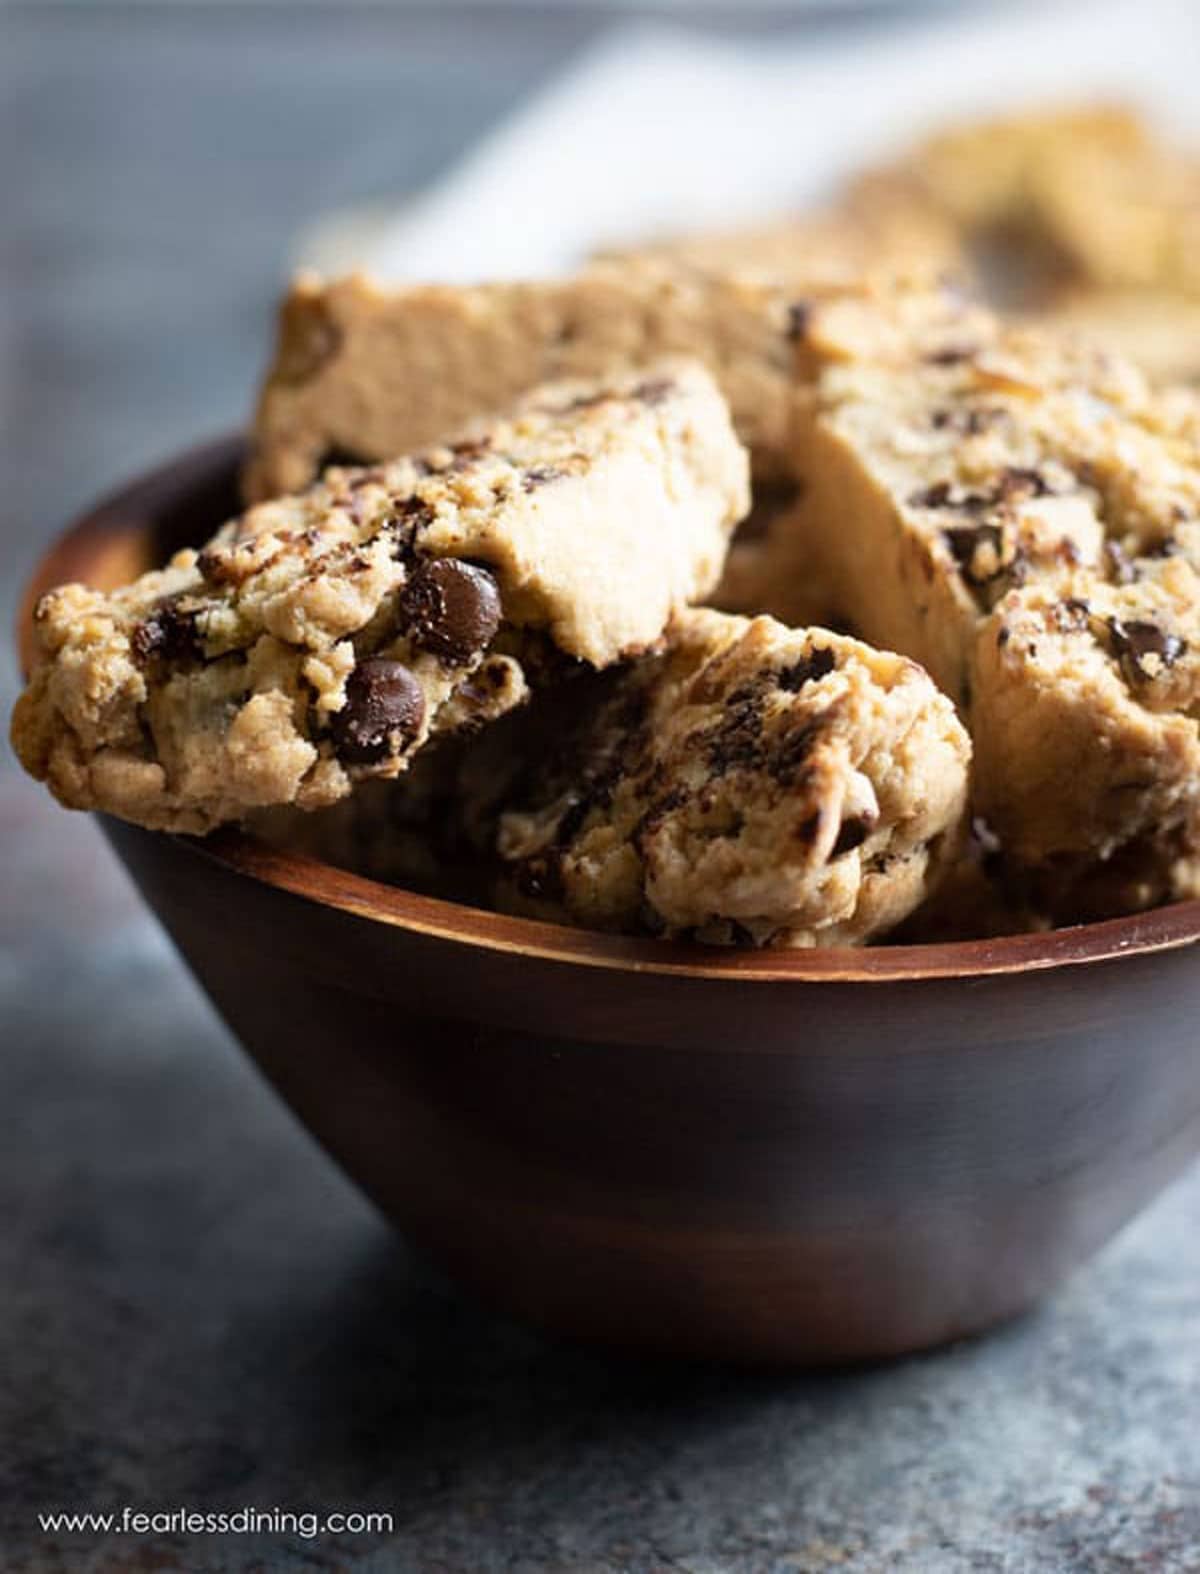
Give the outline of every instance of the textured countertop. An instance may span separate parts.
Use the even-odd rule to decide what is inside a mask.
[[[988,1339],[910,1362],[845,1374],[772,1378],[631,1366],[552,1346],[468,1303],[421,1268],[258,1081],[144,912],[91,823],[56,811],[4,756],[0,769],[0,1561],[8,1569],[534,1571],[1086,1571],[1200,1570],[1200,1170],[1179,1184],[1042,1310]],[[239,420],[262,358],[287,236],[314,210],[421,181],[592,31],[587,10],[510,17],[493,5],[473,15],[322,9],[126,7],[0,9],[0,453],[4,617],[38,547],[74,509],[142,464]],[[39,1532],[38,1512],[122,1509],[387,1511],[394,1528],[374,1536],[125,1537]],[[0,672],[5,710],[16,678],[7,645]]]

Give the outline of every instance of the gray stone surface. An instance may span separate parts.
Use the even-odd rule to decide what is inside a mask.
[[[296,1569],[793,1574],[798,1571],[1200,1570],[1200,1173],[1180,1183],[1043,1310],[989,1339],[915,1361],[845,1374],[775,1378],[631,1366],[551,1346],[471,1305],[422,1269],[262,1087],[140,907],[91,823],[56,811],[4,756],[0,790],[0,1566],[19,1570]],[[589,17],[413,14],[162,8],[0,9],[0,455],[4,612],[38,546],[74,507],[142,463],[238,419],[262,354],[286,236],[313,209],[422,179],[588,33]],[[385,1509],[395,1517],[391,1535],[357,1538],[40,1535],[38,1511],[122,1508]],[[15,677],[6,645],[0,675],[6,709]]]

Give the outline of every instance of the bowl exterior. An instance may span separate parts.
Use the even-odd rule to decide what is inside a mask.
[[[1200,1147],[1200,975],[1191,946],[1015,974],[864,981],[691,976],[566,962],[518,948],[497,949],[308,899],[238,871],[197,844],[107,822],[111,841],[230,1027],[307,1127],[418,1246],[498,1306],[561,1334],[644,1352],[757,1362],[820,1362],[892,1355],[975,1332],[1027,1306],[1127,1221]]]

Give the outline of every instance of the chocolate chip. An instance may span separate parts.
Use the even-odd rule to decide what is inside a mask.
[[[810,846],[815,840],[821,827],[822,813],[818,810],[804,820],[796,829],[795,835],[800,844]]]
[[[565,405],[560,407],[564,413],[593,408],[609,400],[612,396],[607,390],[594,393],[578,395]]]
[[[724,717],[707,741],[708,762],[714,773],[720,776],[735,768],[754,768],[761,758],[763,720],[761,699],[747,693],[744,697],[731,696]]]
[[[1044,477],[1034,469],[1009,465],[1002,473],[997,488],[998,500],[1007,501],[1020,496],[1041,497],[1049,494],[1051,489]]]
[[[1013,554],[1005,555],[1006,543],[1002,527],[990,524],[949,528],[942,532],[944,540],[956,561],[964,578],[974,585],[981,585],[998,576],[1012,560]]]
[[[1174,537],[1168,536],[1163,538],[1152,546],[1147,548],[1144,554],[1147,557],[1157,559],[1166,559],[1179,555],[1181,550],[1179,543]]]
[[[806,724],[788,731],[774,749],[768,765],[771,776],[782,786],[791,786],[807,762],[809,756],[822,735],[831,718],[831,713],[827,711]]]
[[[686,789],[681,786],[676,786],[655,798],[637,822],[632,833],[632,840],[637,844],[640,838],[657,830],[666,817],[681,808],[687,803],[689,795]]]
[[[541,486],[562,477],[568,473],[561,467],[551,464],[532,467],[526,471],[522,479],[522,488],[527,493],[532,492]]]
[[[339,759],[348,764],[371,764],[401,753],[418,734],[424,718],[425,706],[423,691],[413,673],[401,662],[384,658],[370,658],[359,663],[347,680],[345,704],[331,719],[331,731]]]
[[[453,457],[447,468],[448,471],[462,471],[474,464],[491,450],[492,439],[489,435],[476,439],[469,439],[450,445],[450,451]]]
[[[148,617],[137,624],[130,637],[131,653],[138,664],[143,665],[153,658],[176,662],[202,658],[203,650],[197,633],[194,615],[182,610],[169,600],[153,611]]]
[[[425,560],[417,566],[401,592],[399,610],[413,643],[456,664],[467,663],[493,639],[501,620],[501,597],[494,577],[486,569],[451,558]]]
[[[908,500],[910,506],[919,508],[938,509],[951,506],[952,489],[949,482],[942,481],[912,494]]]
[[[1107,620],[1112,648],[1125,677],[1131,683],[1153,680],[1161,670],[1171,667],[1187,650],[1186,641],[1163,630],[1152,622],[1141,620],[1124,621],[1113,615]]]
[[[878,819],[874,816],[865,814],[848,818],[843,821],[830,854],[830,859],[836,859],[860,846],[875,827]]]
[[[790,304],[788,308],[788,338],[793,341],[800,341],[806,338],[812,320],[813,308],[812,302],[801,300]]]
[[[950,430],[966,435],[979,435],[990,427],[1004,420],[1006,412],[997,407],[975,407],[969,408],[957,407],[953,409],[939,409],[932,414],[931,423],[935,430]]]
[[[371,466],[359,471],[348,483],[351,493],[357,492],[371,485],[381,484],[384,479],[384,472],[381,466]]]
[[[927,365],[946,367],[960,364],[971,359],[976,355],[978,347],[963,345],[948,345],[923,357]]]
[[[930,509],[947,509],[975,516],[982,515],[1004,499],[1000,487],[993,493],[964,491],[945,480],[911,494],[908,500],[909,506]]]
[[[789,692],[796,692],[806,684],[823,678],[836,668],[836,658],[833,651],[827,647],[816,647],[790,667],[777,674],[779,687]]]
[[[651,407],[662,405],[675,391],[675,383],[669,378],[648,379],[632,389],[632,397]]]

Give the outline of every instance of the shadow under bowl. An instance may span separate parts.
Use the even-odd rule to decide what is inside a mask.
[[[594,934],[498,915],[379,884],[229,830],[192,841],[105,820],[110,841],[220,1013],[279,1093],[351,1177],[448,1273],[506,1310],[556,1333],[637,1351],[761,1363],[810,1363],[890,1356],[976,1332],[1027,1307],[1100,1246],[1187,1164],[1200,1145],[1200,902],[1046,934],[971,943],[798,952],[725,952]],[[21,653],[29,660],[32,604],[49,585],[73,578],[108,588],[206,535],[236,507],[237,439],[189,454],[107,500],[70,529],[42,560],[21,612]]]

